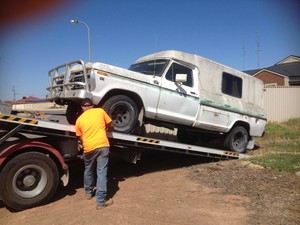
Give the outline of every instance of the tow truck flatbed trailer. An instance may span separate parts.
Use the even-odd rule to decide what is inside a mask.
[[[73,160],[78,160],[83,152],[78,151],[74,125],[60,124],[60,123],[11,115],[6,115],[0,114],[0,197],[5,204],[9,207],[16,210],[20,210],[44,204],[50,200],[55,193],[60,177],[64,185],[67,185],[69,177],[68,168],[68,163]],[[139,136],[114,132],[108,133],[111,146],[111,151],[117,154],[126,160],[135,163],[140,159],[143,150],[154,150],[171,152],[208,157],[227,159],[239,159],[249,157],[245,154],[237,153],[199,146],[191,145]]]

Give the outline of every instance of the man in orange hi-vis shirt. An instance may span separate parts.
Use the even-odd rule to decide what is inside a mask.
[[[97,204],[96,207],[97,210],[105,208],[113,203],[112,199],[106,200],[107,186],[107,175],[109,156],[109,150],[110,144],[106,132],[112,130],[112,120],[103,109],[99,108],[95,108],[91,99],[86,98],[82,100],[81,105],[83,112],[78,118],[75,125],[76,131],[76,136],[79,137],[81,142],[83,146],[83,158],[85,167],[84,174],[84,186],[86,199],[88,200],[92,199],[94,186],[96,182],[96,191],[95,195]]]

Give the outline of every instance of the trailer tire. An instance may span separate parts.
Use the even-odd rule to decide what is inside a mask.
[[[69,124],[75,125],[77,118],[81,115],[82,111],[81,107],[80,105],[75,103],[71,103],[70,106],[69,104],[66,110],[66,118]]]
[[[129,97],[125,95],[116,95],[111,97],[104,103],[102,107],[112,119],[113,120],[114,130],[118,132],[125,133],[129,133],[135,129],[137,125],[138,117],[138,108],[136,103]]]
[[[57,166],[51,158],[42,153],[34,152],[28,152],[17,156],[9,161],[2,170],[0,177],[0,181],[1,185],[0,190],[0,194],[4,203],[9,207],[15,210],[22,210],[47,203],[53,196],[56,191],[59,181],[59,175]]]
[[[231,129],[231,130],[227,135],[225,138],[224,143],[224,147],[232,151],[236,152],[241,153],[245,152],[248,142],[248,138],[249,139],[247,130],[242,126],[236,126]]]

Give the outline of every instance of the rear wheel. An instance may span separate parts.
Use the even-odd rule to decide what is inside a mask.
[[[52,159],[44,154],[36,152],[28,152],[17,156],[8,162],[1,173],[0,178],[1,187],[0,188],[0,192],[3,202],[12,209],[20,210],[44,204],[50,200],[56,191],[59,181],[59,173],[56,165]]]
[[[104,103],[102,107],[112,119],[113,120],[114,130],[120,132],[125,133],[129,133],[135,129],[137,125],[138,117],[138,108],[136,104],[130,97],[123,95],[118,95],[110,97],[105,103]]]
[[[246,149],[248,142],[249,139],[247,130],[242,126],[237,126],[233,128],[232,129],[227,135],[224,141],[224,147],[232,151],[240,153],[244,152]]]

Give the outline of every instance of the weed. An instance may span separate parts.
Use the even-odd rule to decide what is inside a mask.
[[[251,158],[250,161],[255,164],[262,165],[260,166],[271,168],[275,170],[282,171],[293,172],[300,171],[300,156],[298,153],[297,155],[291,154],[281,154],[274,153],[270,154],[267,154],[263,156]]]
[[[287,122],[283,123],[268,123],[265,130],[267,134],[263,137],[258,139],[258,145],[262,147],[263,150],[258,153],[254,153],[250,160],[252,163],[271,168],[275,170],[293,172],[300,170],[300,118],[296,119],[292,119]]]

